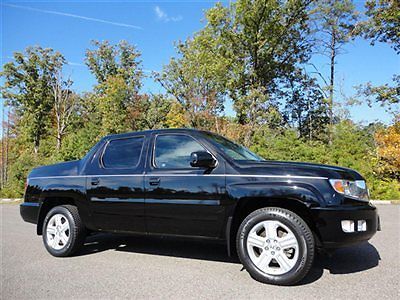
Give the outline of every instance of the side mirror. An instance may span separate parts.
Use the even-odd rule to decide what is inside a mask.
[[[211,154],[205,151],[199,151],[191,153],[191,161],[190,163],[192,167],[193,167],[214,168],[216,164],[216,161]]]

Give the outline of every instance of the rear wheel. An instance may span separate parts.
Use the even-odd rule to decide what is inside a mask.
[[[60,257],[72,255],[81,247],[85,239],[86,233],[85,227],[80,218],[77,208],[71,205],[64,205],[55,207],[49,211],[43,223],[43,235],[42,235],[44,244],[48,252],[54,256]]]
[[[266,283],[281,285],[291,285],[301,280],[308,272],[313,262],[314,256],[314,240],[312,232],[306,223],[296,214],[286,209],[270,207],[257,210],[252,213],[242,222],[237,235],[237,247],[238,255],[242,263],[251,276],[257,280]]]

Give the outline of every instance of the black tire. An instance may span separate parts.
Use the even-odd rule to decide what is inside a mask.
[[[256,210],[246,217],[240,226],[238,231],[236,240],[238,256],[244,267],[254,279],[261,282],[278,285],[292,285],[304,278],[311,268],[314,258],[315,249],[314,238],[312,232],[306,222],[296,214],[286,209],[271,207],[267,207]],[[289,228],[296,237],[298,244],[298,258],[292,269],[286,273],[279,275],[268,274],[260,269],[254,264],[249,255],[246,244],[248,235],[253,227],[260,222],[271,220],[280,222]]]
[[[45,247],[50,254],[57,257],[63,257],[72,256],[83,244],[85,240],[86,234],[86,229],[84,225],[81,220],[80,216],[76,207],[72,205],[63,205],[61,206],[57,206],[51,209],[47,214],[43,223],[43,232],[42,236]],[[55,249],[48,245],[47,236],[47,228],[48,224],[52,217],[57,214],[61,214],[68,220],[70,229],[68,232],[69,234],[69,238],[66,244],[60,249]]]

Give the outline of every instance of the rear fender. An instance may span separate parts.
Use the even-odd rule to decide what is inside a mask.
[[[62,186],[54,184],[50,184],[43,188],[40,194],[39,200],[40,206],[38,217],[37,226],[37,234],[41,236],[42,232],[43,222],[46,215],[53,207],[61,205],[70,204],[76,206],[84,224],[90,227],[90,217],[89,208],[87,204],[85,191],[84,187],[76,185],[77,186]]]

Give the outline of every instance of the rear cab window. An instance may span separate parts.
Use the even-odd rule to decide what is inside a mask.
[[[139,137],[134,137],[115,139],[108,142],[103,153],[101,161],[104,168],[109,169],[128,169],[136,168],[139,164],[142,153],[144,142],[144,136],[137,136]]]

